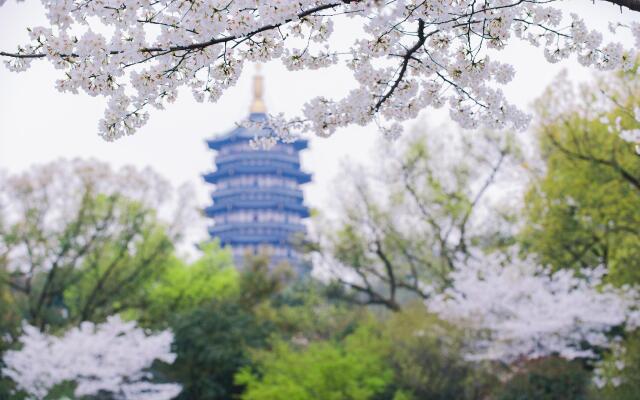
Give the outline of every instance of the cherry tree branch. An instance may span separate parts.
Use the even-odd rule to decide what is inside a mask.
[[[628,8],[629,10],[636,11],[636,12],[640,11],[640,0],[602,0],[619,6]]]

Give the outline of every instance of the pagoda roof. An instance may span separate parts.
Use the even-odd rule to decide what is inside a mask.
[[[241,125],[239,125],[227,133],[218,137],[206,141],[209,149],[218,150],[227,145],[242,142],[246,142],[258,137],[267,137],[278,136],[270,126],[266,125],[259,130],[255,129],[251,129]],[[260,112],[252,112],[249,116],[249,121],[254,122],[267,122],[267,114]],[[308,140],[304,139],[299,139],[291,143],[296,150],[301,150],[308,147]]]

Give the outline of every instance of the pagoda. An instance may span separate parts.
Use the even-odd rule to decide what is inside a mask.
[[[309,217],[309,209],[304,205],[301,185],[311,181],[311,175],[301,170],[299,152],[308,147],[308,141],[300,139],[289,143],[280,141],[268,148],[252,146],[252,140],[277,136],[272,128],[268,126],[266,108],[263,99],[263,77],[258,73],[254,78],[254,97],[250,109],[249,120],[259,128],[239,126],[227,133],[207,141],[208,147],[216,152],[215,171],[204,175],[205,181],[216,186],[211,194],[212,204],[204,210],[206,215],[214,221],[209,230],[211,238],[218,239],[221,245],[231,247],[236,265],[242,266],[244,257],[248,254],[268,254],[271,258],[271,266],[286,262],[299,274],[305,273],[306,267],[294,245],[307,232],[302,219]]]

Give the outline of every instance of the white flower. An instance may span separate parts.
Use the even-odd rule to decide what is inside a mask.
[[[3,360],[6,366],[1,373],[15,381],[18,387],[38,399],[44,398],[52,387],[65,381],[75,381],[77,385],[75,392],[76,397],[94,395],[101,391],[111,392],[123,399],[141,400],[148,399],[160,400],[173,398],[182,390],[179,384],[162,384],[147,382],[148,373],[144,371],[155,359],[170,363],[175,360],[175,355],[169,349],[174,337],[171,332],[165,331],[149,336],[133,322],[125,322],[118,316],[111,316],[102,324],[83,322],[80,327],[73,328],[60,337],[44,334],[34,327],[28,325],[24,326],[24,332],[20,339],[23,349],[7,351]]]
[[[43,0],[48,20],[48,26],[31,28],[30,42],[4,61],[9,69],[19,72],[29,68],[34,56],[50,61],[62,74],[56,85],[59,90],[108,97],[104,118],[99,122],[99,133],[105,140],[114,140],[133,133],[147,122],[150,108],[161,108],[176,99],[180,87],[190,87],[197,101],[217,101],[224,91],[235,84],[246,62],[265,62],[278,59],[291,70],[326,68],[341,61],[351,69],[358,86],[341,99],[311,98],[304,107],[304,118],[284,118],[302,129],[325,137],[350,124],[364,125],[381,120],[385,126],[413,119],[423,108],[449,105],[452,118],[465,127],[512,128],[519,130],[528,125],[529,117],[508,102],[499,87],[511,81],[516,73],[512,66],[495,63],[486,56],[486,48],[502,50],[516,37],[543,48],[548,62],[558,62],[575,54],[580,63],[605,70],[634,68],[635,53],[616,43],[603,43],[603,34],[590,28],[574,13],[567,22],[560,11],[543,0],[520,2],[499,0],[478,6],[475,2],[442,0],[422,2],[392,1],[367,1],[339,2],[328,0],[213,0],[188,2],[135,0]],[[334,38],[334,18],[349,18],[363,25],[363,34],[353,38],[347,47],[336,47]],[[640,24],[634,22],[629,27],[640,48]],[[96,31],[111,32],[109,38]],[[107,29],[92,29],[96,23]]]
[[[612,327],[633,323],[632,317],[638,306],[638,292],[631,288],[618,289],[601,283],[605,269],[584,270],[580,277],[568,270],[561,270],[553,273],[526,260],[507,261],[500,256],[489,256],[473,260],[458,268],[453,274],[453,288],[433,299],[426,305],[446,319],[456,321],[464,321],[476,329],[488,332],[490,337],[477,343],[469,358],[511,361],[522,356],[533,358],[556,354],[569,359],[596,356],[590,349],[584,349],[584,342],[593,347],[609,347],[613,342],[606,335]]]

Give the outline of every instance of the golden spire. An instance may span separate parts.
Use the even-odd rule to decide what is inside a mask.
[[[256,67],[256,74],[254,77],[254,81],[253,86],[254,96],[252,104],[250,110],[251,113],[266,113],[266,108],[263,99],[263,78],[260,72],[260,67],[259,63]]]

